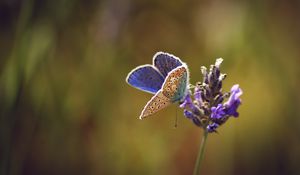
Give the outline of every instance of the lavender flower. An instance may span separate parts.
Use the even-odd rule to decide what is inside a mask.
[[[220,66],[223,60],[222,58],[218,58],[213,66],[212,64],[207,72],[207,68],[202,65],[201,70],[203,77],[202,82],[198,82],[193,88],[193,94],[191,89],[179,107],[184,108],[184,115],[193,122],[196,126],[201,127],[210,132],[216,132],[216,129],[227,121],[230,116],[238,117],[239,113],[236,111],[241,103],[240,95],[242,95],[242,91],[237,84],[232,87],[230,93],[222,93],[222,81],[226,78],[226,74],[222,74],[220,71]],[[223,103],[224,99],[228,98],[228,100]]]

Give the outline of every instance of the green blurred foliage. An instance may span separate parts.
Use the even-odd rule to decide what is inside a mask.
[[[181,110],[174,105],[158,113],[152,118],[141,121],[137,119],[142,108],[152,96],[137,90],[125,84],[125,77],[132,68],[142,64],[151,63],[153,54],[158,51],[166,51],[178,56],[189,65],[192,85],[201,79],[200,66],[214,64],[215,58],[223,57],[224,61],[221,70],[229,75],[224,83],[224,90],[228,91],[233,84],[239,83],[244,92],[242,98],[243,104],[239,110],[241,116],[237,119],[231,119],[219,129],[219,134],[209,135],[203,169],[203,174],[300,174],[300,108],[299,82],[300,42],[300,3],[296,1],[198,1],[194,0],[162,1],[113,0],[107,1],[1,0],[0,5],[0,135],[0,174],[175,174],[191,174],[199,145],[202,131],[182,116]],[[174,129],[176,109],[179,117],[178,127]]]

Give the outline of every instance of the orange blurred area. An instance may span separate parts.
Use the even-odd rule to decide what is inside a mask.
[[[175,104],[145,120],[138,120],[138,116],[151,95],[135,89],[126,84],[125,79],[130,70],[142,64],[151,64],[153,55],[158,51],[169,52],[179,57],[189,66],[192,84],[202,80],[200,66],[208,66],[221,56],[224,60],[220,71],[228,75],[223,84],[223,91],[229,91],[233,84],[239,84],[243,91],[239,118],[232,118],[218,129],[218,134],[209,134],[204,159],[202,166],[202,174],[216,175],[237,174],[300,174],[300,95],[299,91],[300,35],[300,3],[296,1],[202,1],[191,0],[167,1],[157,1],[118,0],[102,1],[64,0],[58,1],[42,0],[1,0],[0,5],[0,169],[0,174],[12,175],[21,174],[27,175],[40,174],[46,175],[55,174],[168,174],[173,175],[192,174],[203,131],[183,116],[182,110]],[[178,127],[174,128],[176,110],[178,115]]]

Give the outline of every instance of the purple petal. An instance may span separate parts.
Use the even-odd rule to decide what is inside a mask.
[[[220,126],[216,123],[211,123],[213,124],[209,124],[207,127],[207,129],[209,133],[214,132],[216,132],[216,129]]]
[[[190,95],[189,93],[188,95],[185,96],[187,97],[185,97],[183,102],[180,106],[180,108],[192,107],[190,106],[194,104],[193,103]]]
[[[189,119],[193,119],[194,117],[193,113],[187,110],[184,110],[184,115]]]
[[[199,87],[195,87],[194,97],[196,101],[197,101],[199,106],[201,106],[203,102],[202,97],[202,92],[200,88]]]
[[[237,109],[241,103],[241,99],[239,98],[242,94],[243,93],[241,89],[240,89],[238,84],[234,85],[231,89],[231,94],[227,102],[225,104],[224,102],[225,109],[226,110],[224,110],[227,115],[231,115],[235,117],[238,117],[239,113],[238,115]]]
[[[224,112],[224,108],[222,104],[218,104],[218,106],[216,107],[212,107],[211,110],[211,118],[214,119],[220,119],[224,117],[226,113]]]
[[[239,87],[239,85],[238,84],[234,85],[231,89],[231,94],[228,100],[224,105],[226,106],[230,106],[231,105],[237,101],[240,101],[239,97],[241,96],[243,92],[242,91]]]
[[[193,121],[194,124],[198,126],[201,126],[201,123],[199,119],[191,112],[187,110],[184,110],[184,114],[186,117],[187,118]]]

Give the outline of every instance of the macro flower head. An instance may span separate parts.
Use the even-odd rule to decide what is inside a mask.
[[[197,82],[195,86],[191,86],[188,93],[179,107],[184,108],[184,115],[199,127],[201,127],[209,132],[216,132],[218,127],[225,123],[230,116],[238,117],[239,113],[237,111],[238,107],[241,105],[241,101],[240,97],[243,93],[238,84],[232,86],[231,91],[226,93],[222,93],[222,81],[226,78],[226,74],[222,74],[220,71],[220,67],[223,60],[224,59],[220,58],[216,60],[215,65],[211,65],[209,71],[202,65],[201,70],[203,78],[201,82]],[[226,100],[226,102],[223,101]]]

